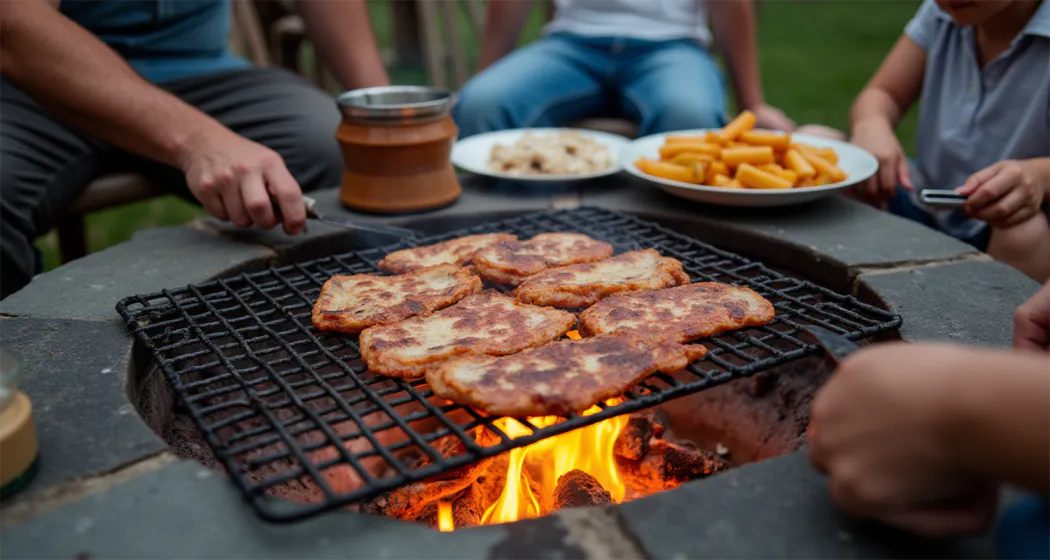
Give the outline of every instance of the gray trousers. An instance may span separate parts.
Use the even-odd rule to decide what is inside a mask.
[[[92,180],[104,174],[122,171],[144,173],[176,194],[191,198],[181,171],[138,156],[78,132],[56,119],[28,96],[8,82],[0,79],[0,266],[0,300],[23,287],[39,270],[40,260],[32,242],[57,225],[67,209]],[[189,78],[160,86],[245,137],[277,151],[304,191],[339,185],[343,161],[334,134],[341,118],[332,98],[299,77],[283,70],[258,68]]]

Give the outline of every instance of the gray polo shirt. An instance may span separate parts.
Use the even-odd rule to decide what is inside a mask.
[[[905,34],[926,51],[927,59],[920,102],[917,141],[917,186],[921,188],[953,189],[963,184],[969,175],[994,163],[1006,159],[1025,159],[1050,156],[1050,0],[1045,0],[1007,50],[981,69],[976,51],[975,28],[958,26],[931,0],[926,0],[905,29]],[[936,217],[941,226],[953,234],[975,233],[986,224],[968,218],[960,211],[939,211]]]

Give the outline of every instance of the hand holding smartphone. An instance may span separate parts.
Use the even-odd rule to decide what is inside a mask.
[[[965,204],[967,200],[967,196],[961,195],[952,190],[927,189],[920,192],[920,196],[921,200],[924,205],[936,208],[962,208]]]

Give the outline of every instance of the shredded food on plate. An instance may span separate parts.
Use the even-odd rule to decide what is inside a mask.
[[[596,172],[608,169],[612,164],[612,157],[608,149],[590,137],[574,131],[567,131],[551,134],[537,135],[530,132],[525,134],[516,142],[509,146],[498,144],[492,147],[489,164],[491,169],[498,172],[525,175],[576,175]]]

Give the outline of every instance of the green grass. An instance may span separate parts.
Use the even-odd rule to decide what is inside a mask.
[[[782,109],[799,123],[820,123],[842,129],[847,127],[849,108],[855,96],[865,84],[917,8],[918,0],[891,0],[864,2],[849,0],[778,0],[762,2],[759,26],[761,68],[768,102]],[[128,239],[138,229],[179,224],[204,214],[200,209],[174,197],[166,197],[89,215],[89,250],[96,251]],[[389,44],[391,35],[388,14],[381,0],[369,0],[378,39],[383,46]],[[57,242],[53,232],[37,241],[45,256],[45,266],[50,269],[58,265]],[[426,73],[417,68],[395,68],[390,71],[396,83],[423,83]],[[915,116],[913,110],[898,130],[906,150],[914,154]],[[537,8],[527,23],[521,42],[527,42],[539,36],[543,18]],[[464,37],[467,47],[475,45],[475,37]]]

